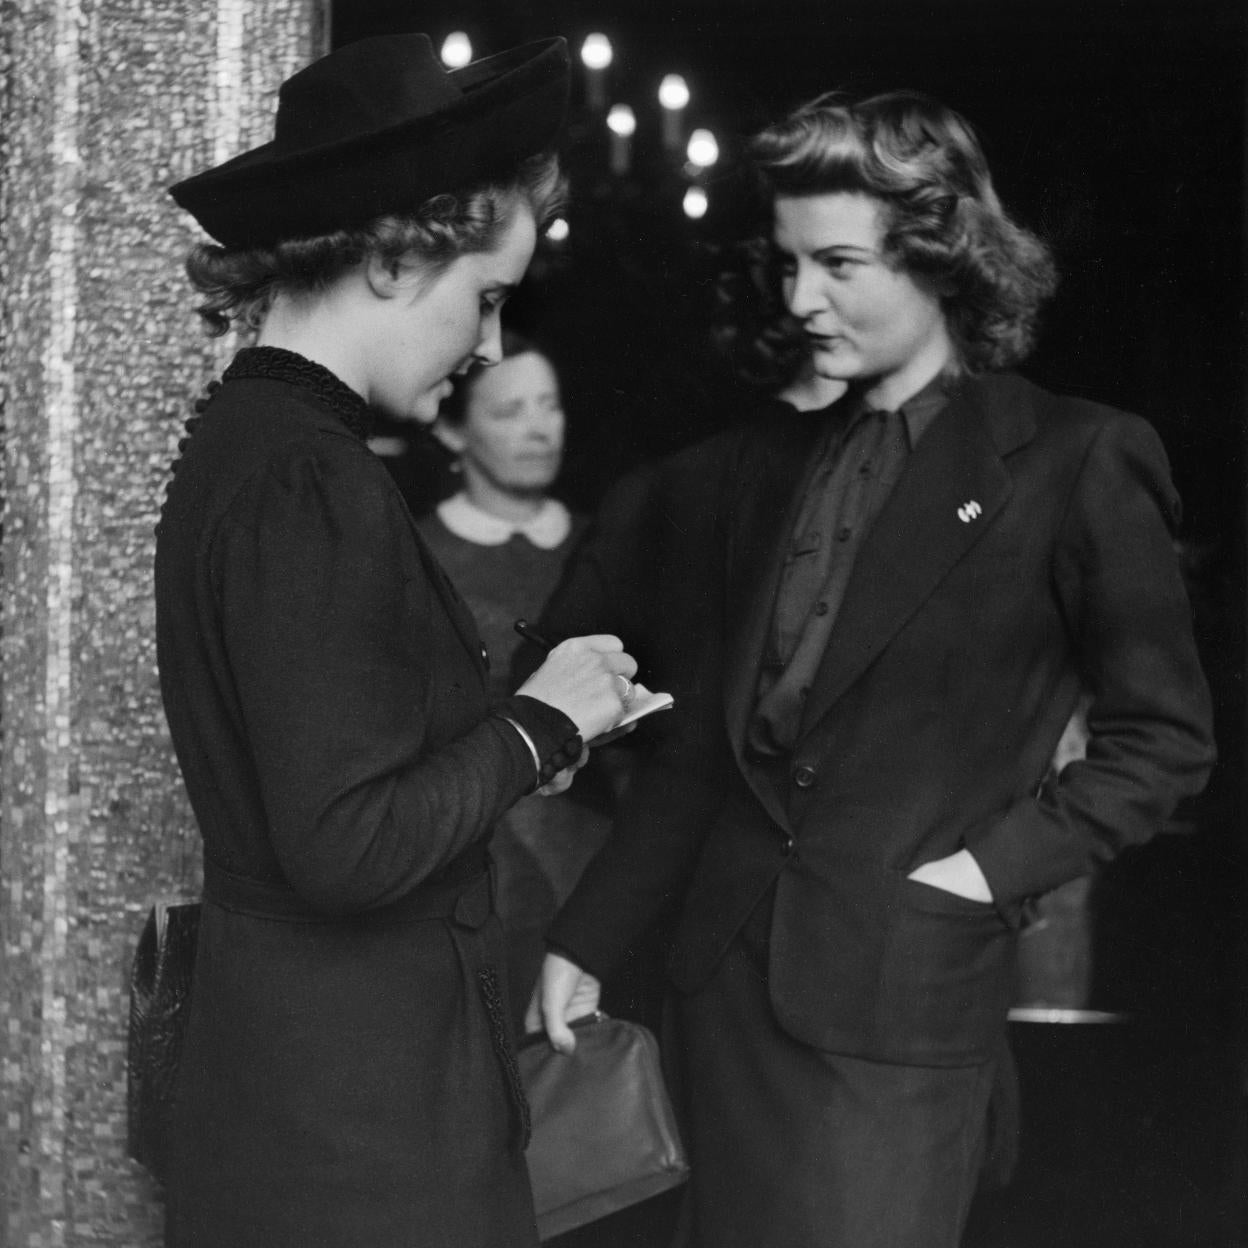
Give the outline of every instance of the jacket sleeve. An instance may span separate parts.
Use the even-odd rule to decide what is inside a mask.
[[[430,697],[468,700],[470,690],[429,670],[435,629],[453,626],[434,618],[443,608],[427,576],[397,494],[380,480],[366,451],[326,442],[287,455],[245,485],[216,533],[211,553],[216,602],[246,745],[254,764],[274,850],[290,885],[310,904],[329,913],[353,913],[390,903],[419,885],[487,833],[496,818],[535,783],[533,754],[512,725],[498,717],[483,717],[459,737],[432,749],[427,739]],[[543,759],[579,736],[563,714],[531,699],[512,699],[505,711],[532,736]]]
[[[1088,754],[1045,782],[1037,795],[1016,803],[1000,817],[970,832],[965,841],[984,872],[999,906],[1007,908],[1079,875],[1157,832],[1181,798],[1201,791],[1214,760],[1209,693],[1197,656],[1189,604],[1172,539],[1181,513],[1160,439],[1143,419],[1115,414],[1092,438],[1057,535],[1052,575],[1075,644],[1084,686],[1090,693]]]

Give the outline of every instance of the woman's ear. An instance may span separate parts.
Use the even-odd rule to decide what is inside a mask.
[[[412,284],[413,274],[406,270],[401,261],[391,260],[372,254],[366,259],[364,272],[366,281],[372,293],[379,298],[386,299],[395,297]]]
[[[431,430],[433,434],[452,454],[461,455],[464,451],[467,444],[466,439],[459,427],[440,416],[433,425]]]

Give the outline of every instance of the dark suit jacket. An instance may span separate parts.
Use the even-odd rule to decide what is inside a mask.
[[[1180,797],[1200,790],[1212,761],[1208,699],[1171,537],[1180,514],[1161,443],[1145,421],[1092,403],[1053,396],[1013,375],[967,382],[921,441],[860,553],[791,756],[778,763],[752,758],[744,744],[783,551],[793,526],[794,491],[816,438],[812,418],[771,405],[761,420],[688,451],[624,491],[553,604],[548,628],[606,623],[577,618],[577,599],[602,602],[614,566],[636,566],[622,535],[639,523],[652,558],[650,587],[658,612],[621,607],[621,633],[634,623],[651,649],[651,679],[673,686],[678,706],[616,829],[550,936],[591,970],[607,970],[647,917],[681,897],[670,968],[675,986],[689,994],[704,984],[752,907],[774,888],[769,987],[777,1019],[795,1038],[825,1050],[879,1060],[956,1065],[985,1058],[1003,1029],[1020,904],[1154,834]],[[996,905],[979,904],[905,878],[914,867],[967,847],[990,881]],[[1092,693],[1088,757],[1046,782],[1047,765],[1083,686]]]

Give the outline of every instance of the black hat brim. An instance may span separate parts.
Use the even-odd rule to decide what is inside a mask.
[[[453,74],[465,93],[438,113],[293,154],[281,151],[272,141],[170,187],[170,194],[218,243],[231,248],[267,246],[283,240],[318,236],[363,225],[379,216],[413,209],[438,194],[508,175],[524,159],[555,146],[568,104],[568,58],[566,41],[556,38],[527,45],[474,63]]]

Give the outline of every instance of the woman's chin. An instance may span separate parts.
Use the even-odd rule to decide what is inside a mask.
[[[854,379],[861,371],[856,362],[832,352],[813,354],[811,361],[811,370],[818,377],[829,382],[848,382]]]
[[[437,421],[443,392],[439,389],[427,393],[417,398],[411,406],[398,413],[388,413],[392,419],[405,423],[431,426]]]

